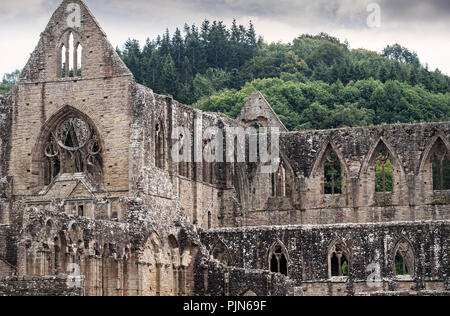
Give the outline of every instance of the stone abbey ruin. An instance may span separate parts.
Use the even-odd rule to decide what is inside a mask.
[[[450,159],[450,122],[394,125],[301,132],[288,132],[262,95],[255,91],[236,121],[222,114],[206,113],[182,105],[169,96],[161,96],[138,84],[108,41],[105,34],[83,2],[78,0],[64,0],[52,17],[13,90],[0,98],[0,295],[76,295],[97,296],[165,295],[262,296],[356,295],[448,295],[450,291],[449,275],[450,189],[447,172]],[[192,161],[176,163],[173,158],[174,131],[179,125],[190,130],[191,136],[210,127],[279,127],[280,159],[275,173],[261,173],[262,162]],[[203,139],[197,146],[207,148],[211,140]]]

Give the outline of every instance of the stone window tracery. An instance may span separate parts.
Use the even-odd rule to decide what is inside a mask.
[[[376,192],[382,193],[391,192],[393,191],[393,166],[391,160],[390,155],[388,151],[382,148],[378,154],[375,163],[375,184]]]
[[[292,181],[289,173],[285,163],[281,160],[279,167],[275,173],[272,173],[272,197],[287,197],[291,196],[292,192]]]
[[[329,273],[329,277],[345,277],[349,276],[349,256],[347,251],[343,245],[339,243],[335,243],[330,249],[328,256]]]
[[[287,255],[284,249],[281,245],[277,243],[273,246],[272,246],[269,257],[270,271],[274,273],[279,273],[284,275],[287,276],[288,272],[288,266]]]
[[[60,48],[59,64],[58,69],[58,75],[62,78],[66,78],[81,77],[82,73],[82,48],[80,35],[72,30],[68,30],[62,37]]]
[[[230,257],[228,249],[224,243],[220,241],[215,245],[215,246],[212,251],[212,254],[213,258],[221,263],[226,266],[229,266],[230,262]]]
[[[409,242],[405,240],[401,240],[395,248],[394,253],[394,274],[397,276],[414,276],[414,254],[411,246]]]
[[[102,150],[98,136],[95,130],[89,123],[78,117],[69,117],[56,126],[50,133],[44,148],[44,158],[46,159],[45,178],[45,184],[48,185],[57,175],[65,173],[73,174],[74,173],[85,173],[90,175],[94,181],[99,182],[102,176]]]
[[[342,193],[342,178],[341,165],[338,157],[334,151],[328,150],[325,157],[324,166],[324,171],[323,192],[327,195],[333,195]]]

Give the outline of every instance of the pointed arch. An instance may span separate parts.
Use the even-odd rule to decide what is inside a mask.
[[[69,63],[69,77],[74,77],[75,75],[75,68],[76,60],[74,55],[76,51],[75,46],[75,42],[74,35],[72,31],[70,31],[69,34],[69,40],[68,44],[69,54],[68,65]]]
[[[66,74],[66,67],[67,61],[66,57],[67,55],[66,51],[66,47],[64,43],[63,43],[59,46],[58,57],[57,70],[57,74],[59,78],[65,78]]]
[[[71,28],[67,28],[63,33],[59,41],[57,56],[57,76],[60,78],[72,78],[81,76],[81,69],[80,65],[82,64],[82,54],[80,50],[81,46],[82,38],[80,34],[75,30]]]
[[[279,156],[280,154],[279,164],[278,168],[276,172],[271,174],[271,193],[272,197],[285,198],[293,198],[295,190],[295,174],[292,167],[288,161],[287,157],[280,151]]]
[[[415,274],[415,258],[414,251],[412,245],[409,240],[404,237],[401,237],[394,248],[393,255],[393,271],[395,276],[408,276],[413,277]]]
[[[160,236],[155,232],[152,232],[149,237],[148,240],[149,245],[150,245],[155,253],[159,253],[161,250],[161,246],[162,244]]]
[[[321,193],[327,195],[344,194],[347,190],[347,183],[346,183],[350,173],[349,169],[340,150],[331,142],[329,141],[323,144],[311,171],[310,177],[315,177],[319,176],[324,179],[321,182]]]
[[[83,47],[80,42],[78,42],[75,47],[74,56],[74,76],[77,77],[81,77],[82,75],[82,63]]]
[[[327,259],[328,263],[328,274],[329,278],[338,277],[348,277],[350,272],[350,254],[346,245],[342,241],[338,239],[333,242],[328,249]]]
[[[43,126],[35,144],[32,156],[31,172],[32,176],[31,187],[35,190],[39,190],[45,185],[50,184],[55,177],[61,173],[66,173],[83,172],[91,175],[92,180],[99,185],[102,181],[103,177],[103,150],[104,146],[101,135],[94,120],[84,113],[70,105],[66,105],[50,117]]]
[[[367,172],[368,170],[375,162],[380,149],[385,148],[389,154],[393,164],[398,168],[400,172],[404,175],[405,173],[402,162],[401,162],[390,143],[386,141],[383,137],[380,137],[373,147],[370,149],[361,166],[360,175]]]
[[[430,190],[437,191],[450,190],[450,144],[444,136],[440,135],[436,135],[432,140],[423,153],[421,158],[421,162],[419,168],[419,173],[426,184],[430,184]]]
[[[56,225],[53,219],[49,217],[45,219],[45,225],[46,233],[47,237],[52,237],[56,232]]]
[[[288,265],[289,259],[287,250],[283,243],[278,239],[269,249],[268,261],[269,271],[275,273],[279,273],[288,276]]]
[[[75,221],[71,221],[68,226],[68,234],[71,244],[77,246],[81,246],[80,243],[83,243],[83,232],[81,229],[79,224]]]
[[[229,266],[231,262],[231,259],[230,254],[228,248],[225,244],[225,243],[220,240],[219,240],[213,248],[211,252],[213,258],[221,263],[225,266]]]
[[[367,192],[368,196],[372,198],[377,204],[379,199],[383,199],[384,203],[402,203],[402,199],[406,196],[409,189],[406,180],[405,172],[402,163],[391,145],[381,136],[370,150],[364,160],[360,172],[360,179],[365,183],[364,188]],[[406,190],[406,194],[401,195],[399,191]]]

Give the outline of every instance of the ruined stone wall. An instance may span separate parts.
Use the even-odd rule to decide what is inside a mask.
[[[64,1],[52,17],[41,37],[39,44],[21,74],[18,83],[10,96],[16,100],[13,110],[10,165],[8,174],[15,176],[14,195],[24,195],[36,192],[43,188],[43,148],[49,131],[69,109],[78,111],[80,115],[89,119],[97,130],[103,152],[103,181],[99,184],[101,188],[110,191],[127,191],[129,186],[128,175],[128,151],[130,138],[129,129],[131,120],[130,91],[132,76],[107,40],[106,36],[88,10],[81,1]],[[82,46],[81,74],[71,77],[61,75],[61,47],[71,32]],[[71,27],[66,20],[70,18],[67,7],[69,3],[79,5],[82,19],[79,26]]]
[[[129,78],[117,78],[113,79],[85,80],[53,83],[25,84],[19,83],[16,93],[20,96],[13,118],[11,163],[9,174],[15,177],[14,195],[21,195],[33,193],[43,187],[40,161],[42,158],[36,155],[42,154],[40,145],[47,140],[38,138],[50,122],[50,121],[68,107],[74,108],[90,118],[98,129],[104,150],[104,179],[100,186],[109,191],[127,191],[129,186],[128,175],[128,156],[130,115],[128,102]]]
[[[237,121],[222,114],[206,113],[182,105],[169,96],[157,95],[150,89],[136,83],[87,7],[79,0],[64,0],[52,17],[17,84],[10,93],[0,98],[0,276],[18,276],[0,279],[0,294],[83,295],[306,295],[315,294],[336,295],[393,292],[442,293],[449,290],[448,271],[448,230],[450,191],[433,191],[431,156],[438,141],[450,150],[450,123],[405,124],[374,127],[288,133],[276,114],[260,93],[254,92]],[[283,188],[274,190],[272,175],[261,173],[261,165],[257,163],[208,162],[201,159],[204,149],[219,136],[205,135],[210,128],[247,127],[254,124],[265,127],[278,126],[282,132],[280,142]],[[99,151],[81,158],[94,165],[87,157],[101,152],[101,179],[95,179],[86,167],[82,173],[72,166],[54,176],[48,184],[44,177],[44,164],[55,157],[46,152],[55,128],[74,116],[80,118],[90,127],[88,133],[98,136]],[[374,187],[374,160],[381,147],[389,153],[394,169],[394,191],[378,194]],[[325,155],[331,150],[337,155],[342,171],[342,194],[326,195],[323,188]],[[68,67],[62,69],[63,50],[71,33],[82,47],[82,72],[70,75]],[[349,276],[337,279],[330,276],[329,253],[337,245],[346,251],[349,261]],[[175,162],[173,148],[179,140],[178,127],[187,128],[192,155],[188,162]],[[398,278],[393,271],[393,258],[397,249],[408,247],[411,277]],[[288,260],[287,277],[270,272],[269,254],[275,250],[284,252]],[[378,263],[382,279],[376,288],[366,285],[370,263]],[[82,282],[78,291],[69,289],[61,276],[75,274]],[[287,226],[206,230],[210,228],[274,225]],[[75,24],[73,5],[80,8],[80,25]],[[336,223],[378,223],[330,226],[317,225]],[[76,157],[76,144],[69,144],[70,157]],[[317,226],[288,226],[293,224],[313,224]],[[200,156],[199,162],[194,160],[196,150]],[[81,134],[88,129],[73,128]],[[223,160],[227,149],[224,140],[223,149]],[[201,240],[196,229],[203,229]],[[213,251],[221,243],[221,252]]]
[[[442,142],[450,153],[450,123],[402,124],[361,128],[349,128],[333,130],[300,132],[281,134],[280,144],[281,160],[286,163],[288,176],[293,179],[293,191],[289,196],[278,198],[272,197],[270,191],[270,175],[259,175],[257,164],[247,164],[245,173],[249,176],[248,189],[244,186],[240,191],[249,191],[249,205],[243,219],[244,225],[265,225],[355,223],[401,221],[440,220],[449,219],[449,207],[450,191],[433,191],[432,166],[431,167],[432,150],[437,142]],[[374,159],[379,148],[383,148],[389,153],[393,166],[393,192],[375,193]],[[325,152],[330,149],[337,155],[341,169],[342,179],[342,194],[328,195],[323,192]]]
[[[4,225],[0,225],[0,277],[4,277],[9,276],[16,272],[14,264],[15,262],[15,258],[14,254],[9,250],[11,242],[11,237],[10,230],[9,226]]]
[[[50,211],[40,210],[16,205],[13,217],[14,231],[23,231],[14,243],[4,243],[2,225],[0,243],[2,253],[10,253],[17,256],[17,272],[19,276],[47,277],[60,275],[81,276],[84,282],[81,286],[85,295],[91,296],[180,295],[193,294],[194,285],[193,274],[194,264],[199,243],[191,228],[187,226],[188,221],[182,214],[180,205],[175,209],[174,204],[155,200],[130,199],[128,223],[119,223],[108,221],[102,221]],[[0,284],[7,288],[14,285],[8,280],[1,280]],[[11,271],[6,271],[3,264],[4,276],[11,275]],[[19,281],[18,288],[23,286]]]
[[[220,296],[231,296],[235,297],[244,296],[292,296],[295,292],[295,285],[293,281],[280,274],[270,273],[268,271],[245,269],[233,267],[225,267],[213,261],[208,264],[207,268],[199,269],[197,271],[198,278],[196,292],[203,295]]]
[[[12,113],[14,101],[11,94],[0,96],[0,224],[5,224],[9,223],[9,216],[10,202],[12,187],[12,178],[8,176],[8,170],[10,163],[11,136]]]
[[[345,225],[268,227],[232,229],[217,229],[201,233],[202,241],[211,252],[218,243],[223,243],[229,253],[229,265],[241,268],[270,270],[270,250],[273,245],[279,245],[286,250],[288,277],[296,282],[297,295],[350,295],[367,292],[404,291],[431,291],[442,292],[449,291],[448,239],[450,226],[448,221],[378,224],[351,224]],[[340,245],[348,257],[348,277],[330,277],[330,265],[328,260],[331,248],[336,244]],[[399,243],[405,241],[411,246],[411,271],[409,276],[397,276],[394,272],[395,249]],[[375,269],[379,270],[379,279],[374,287],[367,281]]]
[[[143,178],[148,185],[138,188],[134,188],[154,197],[169,199],[178,199],[182,204],[186,214],[192,223],[200,227],[218,227],[222,225],[224,209],[228,209],[228,213],[232,212],[231,208],[235,206],[229,201],[235,198],[226,192],[233,190],[230,166],[223,163],[205,163],[201,161],[203,150],[203,133],[207,128],[235,124],[231,119],[215,114],[204,113],[187,107],[175,101],[171,98],[155,94],[149,89],[136,84],[132,92],[134,113],[131,136],[131,150],[130,155],[132,162],[130,174],[131,184],[135,178],[137,184]],[[177,162],[172,155],[172,151],[178,139],[175,133],[177,127],[187,128],[190,141],[190,159],[186,162]],[[200,161],[194,159],[196,147],[199,151]],[[199,135],[200,139],[196,144],[195,135]],[[157,135],[161,135],[160,141]],[[154,180],[149,182],[148,178]]]
[[[282,196],[274,196],[272,174],[262,174],[260,163],[241,163],[233,164],[225,162],[208,163],[194,161],[195,143],[195,135],[201,135],[200,153],[204,149],[205,131],[212,126],[226,133],[225,127],[247,126],[219,114],[205,113],[191,109],[167,97],[154,94],[150,89],[137,85],[133,97],[135,101],[135,133],[131,143],[139,144],[132,157],[143,157],[130,174],[135,176],[144,170],[156,167],[160,171],[149,171],[155,182],[150,188],[153,195],[179,199],[192,223],[202,228],[243,226],[306,224],[357,223],[449,219],[448,210],[450,191],[433,191],[431,162],[433,148],[437,142],[443,142],[450,153],[449,123],[400,124],[384,126],[287,133],[282,131],[280,138],[280,157],[284,167],[286,194]],[[381,148],[387,152],[393,165],[393,192],[375,193],[374,163]],[[325,193],[323,188],[325,156],[331,151],[336,155],[341,170],[342,192],[333,195]],[[172,156],[175,143],[179,141],[178,135],[173,135],[177,127],[188,128],[191,141],[191,163],[176,163]],[[252,95],[247,112],[242,112],[248,121],[258,120],[253,108],[261,107],[261,117],[274,120],[272,108],[261,101],[255,102]],[[161,145],[155,142],[158,127],[163,138]],[[167,179],[171,182],[171,190],[165,190]],[[227,148],[224,140],[224,154]]]
[[[84,296],[84,288],[72,287],[68,286],[68,277],[53,276],[55,277],[14,277],[0,278],[0,296]]]
[[[7,171],[9,166],[10,138],[11,124],[12,124],[11,120],[12,116],[13,102],[11,94],[4,95],[0,95],[0,163],[0,178],[7,176]]]
[[[224,128],[228,126],[247,126],[218,114],[202,113],[182,105],[168,97],[156,95],[149,89],[139,86],[140,93],[147,96],[141,108],[148,108],[142,112],[146,118],[143,144],[138,155],[144,157],[144,165],[150,168],[156,166],[155,137],[157,123],[162,125],[164,133],[163,165],[159,167],[172,183],[171,197],[178,197],[191,221],[201,228],[268,225],[354,223],[402,221],[439,220],[449,219],[448,210],[450,191],[433,191],[431,162],[433,148],[437,142],[443,142],[450,153],[449,123],[400,124],[384,126],[287,133],[283,131],[280,136],[280,157],[285,169],[285,182],[290,192],[284,196],[273,196],[272,174],[261,174],[261,165],[257,163],[242,163],[232,164],[224,162],[208,164],[204,162],[194,162],[194,135],[201,135],[203,143],[204,132],[210,127]],[[393,192],[375,193],[375,181],[374,166],[380,147],[388,153],[393,166]],[[330,150],[336,154],[341,171],[342,192],[332,195],[323,191],[325,161]],[[171,156],[178,135],[172,135],[177,127],[188,127],[191,139],[191,163],[175,163]],[[247,112],[243,112],[246,121],[258,120],[253,108],[261,108],[261,118],[275,120],[271,107],[251,100]],[[165,195],[168,191],[157,189],[155,195]],[[156,183],[164,182],[160,176]],[[227,144],[224,140],[224,154]]]

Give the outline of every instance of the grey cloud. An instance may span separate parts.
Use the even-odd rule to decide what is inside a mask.
[[[429,0],[425,1],[421,0],[379,0],[379,2],[384,14],[388,17],[392,19],[405,20],[409,20],[413,19],[418,22],[426,22],[431,20],[436,21],[436,19],[443,19],[448,20],[450,15],[450,0]]]
[[[16,0],[11,1],[2,1],[0,8],[0,17],[13,17],[21,15],[34,15],[41,14],[46,11],[52,8],[58,1],[52,0]]]
[[[430,22],[435,23],[442,20],[447,20],[450,15],[450,0],[444,0],[350,0],[216,0],[190,0],[155,1],[135,0],[131,1],[111,0],[87,1],[87,3],[101,10],[115,12],[139,18],[158,18],[162,20],[176,19],[181,18],[183,22],[187,19],[218,17],[225,19],[238,18],[243,16],[264,19],[273,19],[297,27],[309,25],[324,25],[351,28],[365,28],[368,14],[367,7],[368,3],[376,3],[380,5],[384,24],[407,23],[420,23]]]
[[[316,0],[189,0],[130,0],[126,1],[120,0],[86,0],[86,4],[97,11],[111,12],[113,14],[132,15],[143,18],[147,16],[153,18],[158,16],[171,15],[175,18],[203,15],[205,18],[211,15],[226,18],[245,16],[252,16],[262,18],[275,18],[290,24],[321,23],[333,24],[351,27],[364,24],[367,16],[367,4],[376,3],[380,5],[383,17],[389,21],[400,21],[414,20],[420,22],[446,18],[450,17],[450,0],[444,0]],[[0,8],[0,16],[38,13],[56,6],[61,2],[57,0],[15,0],[3,2]]]
[[[439,51],[449,50],[448,35],[450,31],[450,0],[276,0],[112,0],[85,0],[116,45],[120,45],[129,37],[137,37],[141,40],[147,36],[153,37],[163,32],[167,26],[173,33],[174,27],[182,27],[184,22],[200,24],[204,18],[224,20],[228,25],[232,18],[237,18],[240,23],[247,23],[248,19],[253,19],[260,33],[271,40],[289,41],[297,35],[304,33],[316,33],[322,31],[332,34],[338,33],[343,39],[348,36],[351,44],[353,39],[361,39],[357,45],[375,47],[370,36],[376,34],[380,43],[377,47],[398,41],[406,42],[414,40],[415,50],[423,50],[431,62],[437,56],[435,51],[430,51],[426,40],[431,38],[444,45]],[[40,31],[30,26],[30,21],[45,21],[41,24],[46,23],[54,9],[60,4],[62,0],[3,0],[0,9],[0,29],[12,28],[38,36]],[[367,26],[367,7],[368,3],[377,3],[381,6],[382,28],[373,32]],[[0,61],[0,68],[8,67],[6,71],[11,71],[9,64],[15,59],[17,54],[11,53],[8,61]],[[7,31],[2,41],[13,40],[17,38]],[[440,57],[432,63],[436,65],[445,64],[445,60]],[[446,66],[447,74],[450,66]]]

